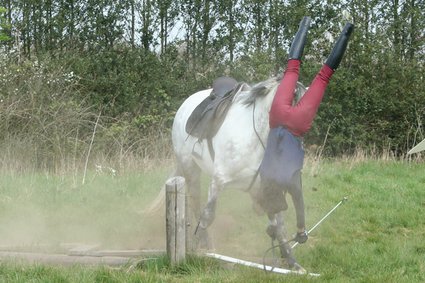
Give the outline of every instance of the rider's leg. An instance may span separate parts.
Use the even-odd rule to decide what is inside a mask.
[[[345,27],[342,33],[338,39],[329,57],[312,83],[305,94],[300,100],[297,105],[286,111],[285,118],[285,125],[295,136],[301,136],[309,130],[321,102],[327,86],[335,70],[339,65],[347,46],[349,38],[353,30],[353,24],[348,23]]]
[[[299,76],[300,61],[304,48],[311,19],[308,17],[304,17],[295,36],[290,48],[288,64],[281,82],[276,92],[270,111],[270,127],[274,128],[282,124],[281,113],[284,112],[281,108],[290,108],[292,105],[296,84]]]
[[[350,36],[353,31],[354,27],[354,25],[350,23],[347,23],[344,28],[340,36],[335,44],[331,53],[327,59],[325,63],[328,66],[332,69],[335,70],[337,69],[342,59],[343,55],[345,52],[348,42]]]
[[[297,60],[301,60],[306,40],[307,33],[310,25],[311,20],[312,19],[306,16],[302,19],[302,20],[299,25],[299,28],[293,39],[289,52],[288,57],[289,60],[293,59]]]
[[[316,76],[307,91],[304,95],[296,105],[286,110],[284,114],[280,115],[284,117],[284,124],[288,130],[296,136],[303,136],[311,127],[311,126],[323,97],[327,86],[334,71],[326,65],[324,65],[320,71]]]

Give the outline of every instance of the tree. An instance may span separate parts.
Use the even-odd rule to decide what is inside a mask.
[[[267,19],[269,18],[267,12],[268,5],[267,0],[254,1],[252,0],[244,0],[244,6],[245,10],[243,11],[249,16],[249,20],[247,28],[249,33],[249,39],[248,43],[250,46],[254,46],[254,52],[258,53],[264,50],[266,41],[264,37],[268,37],[267,31],[268,21]],[[247,46],[248,51],[251,48]]]
[[[141,6],[140,15],[142,21],[141,26],[141,40],[142,46],[145,50],[149,50],[151,45],[153,44],[154,34],[153,29],[153,25],[154,7],[152,1],[153,0],[142,0]]]
[[[167,47],[170,40],[170,31],[174,28],[177,23],[176,19],[179,13],[178,8],[178,1],[166,0],[157,0],[156,3],[158,12],[158,16],[157,21],[159,22],[160,52],[162,55],[167,51]]]
[[[10,25],[8,20],[6,17],[7,10],[5,8],[1,7],[0,8],[0,42],[2,41],[6,41],[10,40]]]
[[[238,42],[239,43],[243,42],[244,28],[247,22],[247,15],[242,12],[242,0],[225,0],[219,2],[217,7],[218,11],[218,19],[216,37],[214,38],[215,42],[215,49],[225,53],[223,57],[228,57],[228,61],[232,64],[235,60]]]

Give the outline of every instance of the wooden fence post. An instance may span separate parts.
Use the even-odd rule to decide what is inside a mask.
[[[178,176],[180,177],[174,177],[166,181],[166,230],[167,250],[167,254],[172,265],[175,265],[185,260],[186,250],[186,239],[185,206],[185,178]]]

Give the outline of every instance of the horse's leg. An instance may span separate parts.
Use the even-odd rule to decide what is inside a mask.
[[[211,243],[209,240],[207,229],[213,222],[215,218],[215,213],[217,200],[220,190],[220,185],[219,187],[213,177],[210,186],[208,193],[208,200],[206,205],[202,212],[201,217],[200,215],[198,226],[196,230],[196,234],[199,240],[199,245],[203,248],[211,249],[212,247]]]
[[[197,164],[191,160],[185,162],[183,167],[183,164],[179,164],[178,169],[179,172],[185,179],[187,189],[187,193],[189,197],[189,201],[191,212],[193,213],[193,217],[198,220],[200,216],[201,206],[201,185],[200,180],[201,174],[201,170]]]
[[[215,214],[216,204],[219,192],[219,189],[214,180],[212,180],[208,193],[208,200],[206,206],[203,210],[200,218],[200,222],[199,224],[201,228],[205,229],[207,228],[211,225],[215,218]]]
[[[191,210],[195,219],[199,219],[200,215],[201,207],[200,203],[201,189],[200,178],[201,174],[201,170],[195,162],[191,161],[186,163],[185,166],[178,166],[178,171],[185,179],[187,189],[187,193],[189,197],[190,201],[189,200]]]
[[[283,212],[278,212],[280,213],[268,215],[270,223],[267,229],[267,234],[274,240],[278,241],[281,257],[285,259],[287,263],[290,268],[298,271],[305,272],[304,268],[298,264],[292,253],[292,250],[287,238],[287,233],[284,224],[283,216]]]
[[[194,234],[200,215],[201,207],[200,203],[201,187],[200,176],[201,178],[201,170],[199,166],[190,158],[177,158],[177,165],[176,176],[182,176],[185,178],[188,207],[186,218],[186,225],[190,225],[188,226],[186,231],[191,234],[188,237],[189,241],[186,243],[191,246],[188,249],[192,251],[196,250],[197,244],[191,240]]]

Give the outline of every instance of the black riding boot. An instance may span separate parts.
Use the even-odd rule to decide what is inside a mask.
[[[330,54],[325,63],[327,65],[332,69],[335,70],[337,69],[341,61],[347,46],[349,38],[354,28],[354,25],[350,23],[347,23],[344,28],[342,32],[334,46]]]
[[[299,28],[292,42],[289,52],[288,59],[295,59],[300,60],[302,56],[304,47],[305,45],[307,33],[310,26],[311,18],[306,16],[305,16],[300,23]]]

